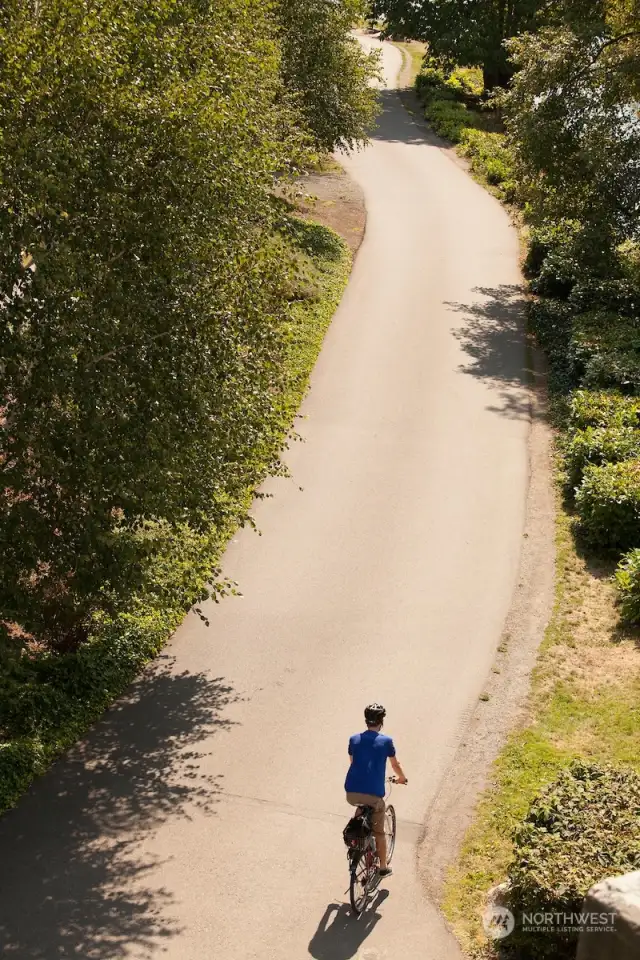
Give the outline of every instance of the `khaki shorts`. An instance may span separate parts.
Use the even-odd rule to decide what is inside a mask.
[[[386,803],[384,798],[366,794],[360,793],[347,792],[346,797],[348,803],[353,806],[369,806],[373,808],[372,827],[374,835],[384,835]]]

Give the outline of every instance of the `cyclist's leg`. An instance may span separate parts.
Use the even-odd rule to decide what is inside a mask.
[[[359,809],[363,806],[368,806],[373,808],[372,828],[375,839],[377,852],[380,863],[380,870],[387,870],[387,849],[385,829],[385,815],[386,805],[383,797],[358,793],[347,793],[347,802],[353,806],[357,806]]]
[[[385,816],[386,806],[384,798],[377,797],[372,799],[373,815],[372,824],[381,871],[387,871],[387,847],[385,829]]]

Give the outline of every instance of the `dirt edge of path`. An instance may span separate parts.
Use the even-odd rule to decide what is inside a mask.
[[[338,160],[333,159],[328,170],[305,175],[296,180],[292,188],[292,199],[299,215],[306,219],[314,221],[332,229],[348,244],[354,258],[364,238],[367,217],[364,196],[361,188],[340,165]]]
[[[512,731],[525,721],[531,674],[536,662],[537,652],[553,609],[555,584],[555,494],[552,457],[553,433],[547,419],[546,373],[542,356],[536,349],[530,347],[531,371],[530,395],[529,482],[517,585],[506,620],[494,664],[485,684],[483,696],[473,711],[447,773],[427,812],[418,852],[419,873],[428,897],[437,904],[441,904],[447,869],[457,857],[466,832],[473,819],[478,800],[488,783],[491,766]]]

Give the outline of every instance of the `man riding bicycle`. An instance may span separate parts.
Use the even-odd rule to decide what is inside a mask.
[[[350,737],[348,750],[350,758],[350,765],[345,782],[346,798],[348,803],[357,807],[370,806],[373,810],[372,825],[380,866],[379,873],[380,877],[387,877],[393,872],[387,864],[386,838],[384,830],[385,818],[385,786],[386,762],[389,758],[398,783],[407,784],[407,779],[396,757],[395,747],[392,738],[381,733],[386,712],[384,707],[374,702],[366,707],[364,712],[367,729]]]

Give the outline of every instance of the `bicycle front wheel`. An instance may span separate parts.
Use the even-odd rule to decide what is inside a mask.
[[[385,832],[387,848],[387,863],[390,864],[391,862],[395,846],[396,834],[396,816],[394,807],[392,805],[388,805],[385,814]]]

